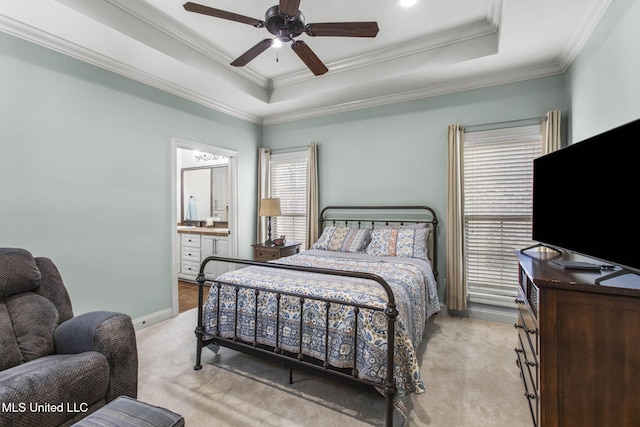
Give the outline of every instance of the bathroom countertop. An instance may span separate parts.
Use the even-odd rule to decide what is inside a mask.
[[[185,234],[200,234],[222,236],[229,236],[229,228],[213,227],[206,227],[184,226],[177,226],[177,232]]]

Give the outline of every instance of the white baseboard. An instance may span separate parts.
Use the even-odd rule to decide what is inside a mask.
[[[458,311],[448,310],[448,313],[452,315],[466,317],[476,319],[508,324],[515,324],[517,320],[517,309],[499,306],[474,303],[468,303],[467,310],[462,312]]]
[[[484,320],[514,325],[517,320],[517,309],[512,309],[503,307],[480,304],[469,304],[468,309],[469,317],[471,318]]]
[[[154,324],[156,324],[174,317],[172,308],[167,308],[167,309],[144,316],[133,320],[133,325],[135,330],[143,329]]]

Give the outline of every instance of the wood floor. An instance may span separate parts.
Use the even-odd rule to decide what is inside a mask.
[[[197,307],[198,301],[198,285],[194,283],[179,280],[179,311],[180,313]],[[205,286],[204,293],[205,299],[209,289],[209,286]]]

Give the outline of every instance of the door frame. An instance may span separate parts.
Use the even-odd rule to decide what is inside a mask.
[[[171,181],[170,185],[171,191],[171,254],[172,312],[173,316],[179,315],[178,278],[177,274],[179,263],[177,226],[178,218],[177,214],[180,189],[178,187],[178,149],[183,149],[227,156],[229,160],[228,164],[230,184],[228,223],[229,223],[229,253],[231,258],[237,258],[238,236],[238,196],[237,151],[193,141],[172,137],[171,142],[170,162],[171,166]]]

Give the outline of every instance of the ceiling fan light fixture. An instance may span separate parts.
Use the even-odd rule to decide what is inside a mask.
[[[183,6],[186,11],[207,15],[218,18],[251,25],[257,28],[265,28],[273,36],[260,41],[229,64],[233,66],[241,67],[246,65],[270,47],[279,47],[286,42],[290,42],[293,50],[314,75],[318,76],[326,73],[328,69],[307,44],[295,38],[304,33],[311,37],[360,37],[371,38],[376,37],[379,30],[377,22],[335,22],[306,24],[304,17],[299,8],[300,0],[279,0],[278,4],[267,9],[264,21],[222,10],[190,2],[186,2]]]

